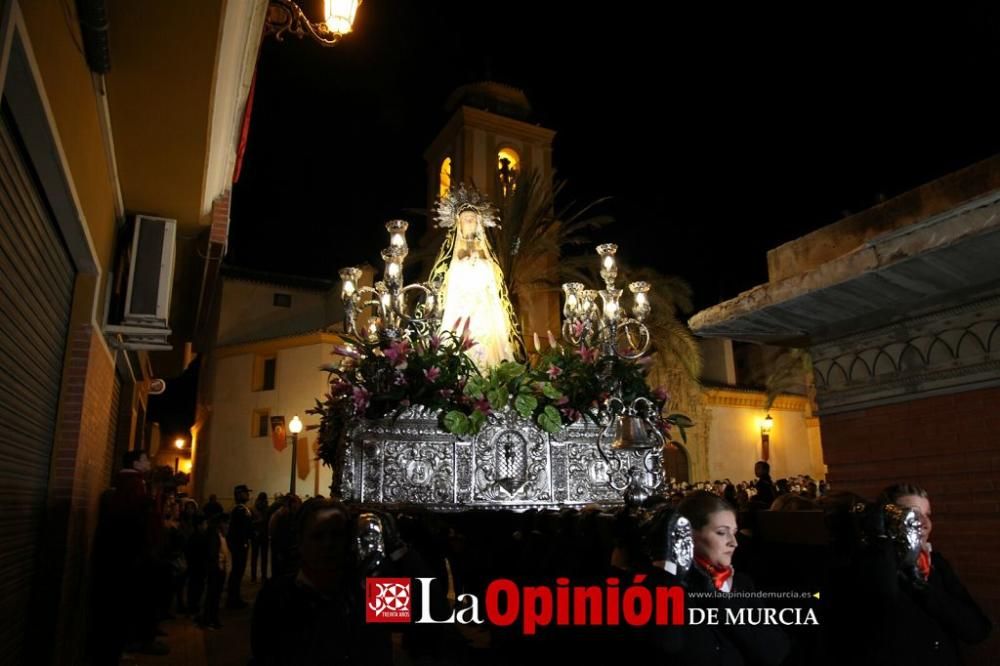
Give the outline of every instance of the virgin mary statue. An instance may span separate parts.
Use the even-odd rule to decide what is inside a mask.
[[[471,338],[477,343],[467,352],[481,371],[521,355],[522,344],[502,272],[486,234],[486,229],[499,226],[497,209],[476,190],[462,186],[439,198],[435,208],[437,226],[446,230],[446,236],[430,274],[430,281],[440,283],[444,309],[441,328],[449,330],[460,320],[460,329],[467,325]]]

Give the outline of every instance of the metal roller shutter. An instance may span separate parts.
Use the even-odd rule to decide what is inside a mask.
[[[45,506],[75,274],[74,267],[22,154],[18,140],[7,113],[0,113],[0,508],[0,608],[0,664],[23,663],[26,616],[34,575],[40,524]]]

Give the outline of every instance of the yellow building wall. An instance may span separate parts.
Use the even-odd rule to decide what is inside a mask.
[[[76,192],[102,273],[105,277],[113,256],[116,231],[114,191],[104,148],[99,117],[97,97],[93,87],[91,74],[79,45],[83,43],[78,23],[66,15],[65,3],[58,0],[32,0],[20,4],[37,64]],[[103,295],[103,281],[96,294]]]
[[[706,442],[708,478],[691,477],[696,481],[730,478],[734,482],[754,479],[754,463],[762,458],[760,426],[767,412],[771,415],[773,424],[769,445],[771,474],[774,479],[807,474],[816,479],[823,479],[826,475],[819,429],[819,418],[806,416],[808,404],[805,398],[793,396],[780,397],[768,412],[764,411],[766,397],[763,393],[709,389],[706,393],[706,407],[707,433]]]
[[[194,472],[200,476],[201,500],[214,493],[228,507],[233,500],[233,486],[247,483],[255,493],[263,491],[271,495],[288,492],[292,465],[291,439],[289,434],[286,448],[279,452],[274,448],[270,437],[257,437],[251,430],[254,409],[268,409],[271,416],[284,416],[286,425],[298,414],[305,427],[299,438],[296,493],[301,496],[322,494],[329,495],[332,478],[331,470],[316,460],[317,431],[307,429],[319,423],[318,416],[306,413],[328,390],[328,377],[318,366],[335,360],[332,342],[322,342],[320,336],[299,338],[304,344],[293,346],[277,346],[266,342],[222,349],[214,363],[215,379],[212,390],[212,411],[207,442],[204,431],[199,438],[199,453]],[[276,354],[277,370],[274,390],[252,391],[255,354]]]
[[[207,165],[214,69],[205,65],[215,62],[224,5],[223,0],[171,0],[167,2],[137,2],[133,0],[109,0],[108,7],[110,24],[109,43],[112,67],[107,77],[123,195],[128,209],[177,219],[180,233],[190,233],[202,220],[201,203]],[[202,160],[193,168],[198,156]]]

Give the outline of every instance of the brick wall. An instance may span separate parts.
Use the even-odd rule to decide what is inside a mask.
[[[56,663],[75,663],[83,652],[87,612],[91,549],[98,515],[98,502],[108,477],[109,415],[114,373],[113,361],[99,340],[99,335],[88,323],[71,328],[69,338],[52,463],[44,542],[40,570],[44,573],[39,610],[45,614],[49,630],[55,617],[55,641],[46,644],[54,653],[46,656]]]
[[[828,478],[835,488],[855,491],[872,500],[884,486],[900,481],[910,481],[925,487],[930,495],[934,524],[932,542],[953,564],[966,587],[989,614],[996,628],[1000,625],[1000,455],[1000,387],[926,398],[839,414],[821,416],[824,457],[829,467]],[[996,630],[986,645],[969,650],[970,663],[1000,663],[1000,630]]]

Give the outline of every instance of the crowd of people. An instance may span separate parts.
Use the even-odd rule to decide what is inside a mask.
[[[296,519],[303,500],[294,495],[275,495],[273,500],[263,491],[250,503],[251,488],[240,484],[233,489],[234,505],[228,512],[213,493],[203,505],[172,488],[154,484],[149,461],[144,452],[128,451],[113,486],[102,497],[94,548],[92,620],[90,631],[90,652],[95,664],[117,664],[125,652],[161,655],[170,653],[161,626],[162,621],[188,615],[200,628],[211,631],[221,629],[220,607],[237,610],[249,607],[240,590],[248,569],[251,584],[298,571]]]
[[[246,485],[234,488],[234,505],[227,513],[213,495],[201,508],[193,500],[168,494],[153,497],[142,489],[142,470],[129,464],[105,498],[95,554],[95,584],[102,588],[94,634],[95,663],[113,663],[124,649],[159,652],[156,623],[172,613],[186,613],[207,630],[219,627],[219,605],[238,610],[252,601],[252,664],[549,664],[567,660],[608,661],[627,655],[652,664],[960,664],[961,646],[985,640],[992,626],[940,552],[931,547],[931,498],[912,483],[893,485],[872,502],[805,477],[772,481],[767,463],[760,462],[753,481],[670,484],[640,508],[618,509],[596,506],[566,509],[438,514],[416,507],[359,507],[324,498],[270,497],[260,492],[252,503]],[[741,609],[794,607],[814,613],[819,622],[781,626],[741,623],[630,627],[543,627],[532,637],[513,627],[449,624],[370,624],[365,621],[366,577],[434,579],[429,588],[413,590],[413,609],[429,608],[434,618],[447,618],[472,595],[482,599],[490,582],[503,577],[526,586],[565,577],[578,584],[641,580],[647,586],[681,586],[689,608]],[[824,543],[771,542],[760,525],[793,510],[823,528]],[[243,600],[240,585],[249,567],[249,580],[263,583],[254,600]],[[746,595],[754,590],[797,593],[770,599]]]

